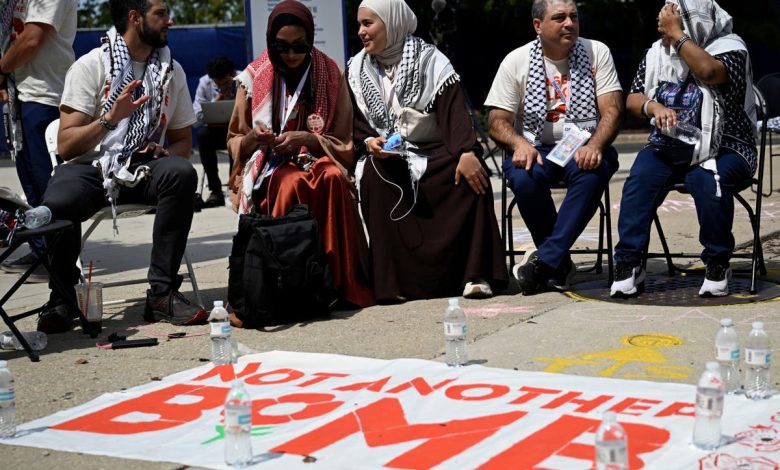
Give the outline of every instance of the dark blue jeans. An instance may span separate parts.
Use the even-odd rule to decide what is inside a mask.
[[[730,260],[735,244],[732,230],[734,211],[734,194],[744,187],[751,174],[747,162],[739,155],[728,149],[722,149],[716,160],[721,189],[721,197],[717,197],[714,174],[698,166],[674,165],[665,160],[662,150],[649,144],[639,152],[624,185],[618,223],[619,241],[616,246],[615,261],[635,266],[640,265],[648,242],[651,223],[657,208],[665,199],[670,185],[682,182],[694,199],[699,225],[699,241],[704,247],[701,258],[706,265],[713,261],[725,264]]]
[[[20,101],[23,147],[16,157],[16,163],[17,173],[23,190],[29,204],[34,207],[40,205],[52,172],[52,166],[45,139],[45,130],[50,123],[59,117],[58,107],[45,105],[33,102],[24,102]],[[41,247],[43,243],[41,238],[34,238],[29,241]]]
[[[511,157],[505,158],[503,164],[506,179],[515,196],[518,208],[538,250],[536,255],[548,265],[557,269],[569,258],[569,250],[585,228],[597,209],[604,190],[618,167],[618,153],[611,145],[602,152],[602,163],[598,168],[591,170],[581,170],[572,158],[564,168],[545,160],[543,165],[534,164],[529,172],[512,164]],[[558,212],[552,198],[550,186],[562,181],[567,187],[566,195]],[[552,146],[537,147],[543,158],[552,150]]]

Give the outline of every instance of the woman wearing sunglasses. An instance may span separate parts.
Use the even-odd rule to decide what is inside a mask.
[[[314,26],[311,11],[297,0],[284,0],[273,9],[269,17],[266,36],[268,48],[235,78],[239,84],[235,106],[228,128],[228,149],[235,163],[230,181],[231,197],[235,209],[241,214],[253,212],[281,217],[295,204],[306,203],[317,221],[331,272],[340,300],[350,306],[365,307],[373,304],[373,296],[365,281],[366,277],[360,267],[359,246],[366,244],[360,237],[356,206],[350,190],[346,168],[353,167],[352,122],[352,108],[345,79],[335,62],[313,46]]]
[[[433,46],[412,35],[417,25],[416,17],[404,0],[364,0],[358,8],[359,35],[365,47],[348,64],[348,80],[356,108],[354,126],[356,153],[361,156],[355,171],[360,195],[360,205],[371,248],[374,293],[378,301],[387,302],[460,295],[471,298],[486,298],[507,284],[507,273],[493,206],[493,194],[486,170],[479,156],[481,152],[457,74],[447,58]]]

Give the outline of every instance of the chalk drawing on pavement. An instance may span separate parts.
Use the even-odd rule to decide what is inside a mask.
[[[476,316],[484,318],[492,318],[499,315],[510,314],[518,315],[525,314],[529,314],[533,311],[532,307],[527,305],[523,306],[512,306],[502,303],[495,303],[477,307],[464,307],[464,313],[468,316]]]
[[[652,333],[620,337],[620,342],[627,347],[563,357],[535,357],[536,361],[550,363],[544,368],[545,372],[560,373],[573,366],[580,365],[594,366],[597,370],[596,375],[602,377],[620,377],[632,379],[654,379],[658,380],[687,379],[692,371],[691,367],[669,364],[667,358],[659,349],[678,346],[684,343],[682,339],[672,335]],[[624,370],[628,365],[641,365],[642,373],[629,373]]]

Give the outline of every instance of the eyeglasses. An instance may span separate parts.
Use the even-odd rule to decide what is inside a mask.
[[[272,42],[271,47],[279,54],[285,54],[288,50],[292,50],[293,54],[304,54],[310,51],[310,46],[304,43],[293,43],[291,44],[284,41],[277,41]]]

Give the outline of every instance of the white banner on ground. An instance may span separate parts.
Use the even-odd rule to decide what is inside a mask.
[[[345,22],[345,11],[344,0],[299,0],[312,11],[315,27],[315,46],[331,58],[343,68],[346,63]],[[266,47],[266,34],[268,17],[273,9],[282,0],[245,0],[245,6],[247,10],[247,30],[250,34],[251,56],[250,61],[259,56]]]
[[[589,469],[593,465],[595,432],[604,411],[615,410],[628,435],[630,468],[731,468],[777,469],[780,461],[780,397],[759,401],[727,396],[722,430],[733,441],[713,453],[695,449],[691,444],[695,387],[686,385],[585,377],[471,366],[455,370],[431,361],[404,359],[390,361],[310,353],[270,352],[243,357],[235,369],[253,399],[252,446],[256,465],[261,468],[310,469],[426,468],[451,469],[477,468],[486,469],[533,468]],[[196,466],[224,469],[221,409],[233,375],[232,367],[206,365],[118,393],[105,394],[86,404],[22,425],[16,438],[0,439],[0,443],[155,461],[167,461]]]

